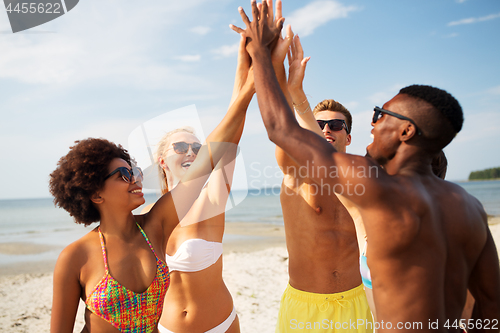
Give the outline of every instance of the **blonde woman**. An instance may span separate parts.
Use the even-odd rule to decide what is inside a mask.
[[[50,333],[72,332],[80,299],[86,304],[84,333],[99,332],[157,332],[165,295],[170,283],[169,270],[164,261],[167,242],[176,226],[191,210],[193,203],[199,196],[209,175],[220,161],[232,159],[225,146],[241,135],[239,124],[243,122],[246,108],[238,107],[238,98],[219,125],[207,139],[207,146],[196,148],[199,156],[174,190],[164,194],[147,214],[134,215],[132,211],[145,202],[142,191],[143,174],[125,149],[107,140],[91,138],[79,141],[59,160],[57,168],[50,174],[50,188],[55,204],[69,212],[76,222],[88,225],[98,221],[100,225],[64,249],[58,258],[54,272],[54,283]]]
[[[166,247],[166,262],[170,269],[171,285],[166,295],[159,327],[160,332],[190,333],[207,332],[240,332],[239,324],[231,296],[222,278],[222,242],[225,220],[224,210],[229,194],[236,153],[236,145],[227,148],[228,152],[216,167],[208,183],[185,217],[173,231]],[[174,189],[195,160],[201,144],[191,128],[181,128],[165,134],[158,147],[157,155],[164,194]],[[253,78],[248,54],[245,49],[245,41],[242,37],[240,44],[237,70],[231,106],[237,109],[244,114],[254,94]],[[238,144],[243,130],[244,116],[237,121],[233,121],[231,125],[239,128],[230,142]],[[220,126],[227,126],[224,119]]]

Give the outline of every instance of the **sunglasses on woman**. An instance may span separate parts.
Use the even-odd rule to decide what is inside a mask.
[[[127,183],[133,183],[133,178],[134,176],[136,181],[142,181],[143,179],[143,173],[140,167],[134,167],[131,169],[129,169],[125,167],[119,167],[106,176],[104,180],[108,179],[109,178],[115,174],[119,172],[120,173],[123,180]]]
[[[176,143],[172,143],[173,148],[168,148],[170,149],[174,149],[175,153],[180,154],[186,154],[188,151],[190,146],[195,155],[197,155],[202,146],[202,144],[196,142],[192,143],[182,142],[174,142]]]
[[[415,127],[417,131],[418,135],[421,135],[421,131],[413,120],[407,117],[393,112],[388,110],[386,110],[376,106],[374,109],[374,112],[372,122],[375,123],[380,119],[383,113],[390,115],[399,119],[406,120],[413,124]]]
[[[333,119],[329,120],[317,120],[318,125],[319,125],[322,131],[327,123],[331,131],[340,131],[344,128],[345,129],[347,134],[350,134],[347,125],[345,121],[341,119]]]

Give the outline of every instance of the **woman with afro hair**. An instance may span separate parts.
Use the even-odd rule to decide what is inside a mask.
[[[163,195],[145,215],[134,215],[132,211],[145,203],[142,191],[142,172],[124,148],[106,140],[90,138],[76,142],[67,155],[61,158],[56,169],[50,176],[50,188],[55,204],[69,212],[76,222],[87,226],[97,221],[100,225],[64,249],[58,258],[54,272],[51,333],[72,332],[80,298],[86,304],[85,325],[82,332],[158,332],[158,322],[162,313],[164,297],[170,283],[169,270],[164,260],[166,246],[170,235],[189,210],[201,191],[213,169],[224,163],[231,164],[235,157],[236,145],[242,133],[246,111],[254,92],[250,63],[239,56],[232,102],[223,120],[207,138],[197,155],[177,186]]]

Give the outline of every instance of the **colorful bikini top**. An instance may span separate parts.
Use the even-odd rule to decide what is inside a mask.
[[[363,283],[366,288],[372,289],[372,283],[370,270],[367,264],[367,258],[365,255],[367,244],[367,242],[365,242],[364,248],[362,253],[360,257],[360,271]]]
[[[103,237],[100,228],[98,228],[105,268],[105,274],[101,280],[87,297],[85,304],[88,309],[95,314],[108,322],[117,329],[122,332],[153,332],[157,327],[163,308],[164,298],[170,283],[169,271],[167,265],[161,260],[157,256],[148,238],[140,226],[136,223],[156,258],[156,274],[150,286],[142,293],[136,293],[124,287],[110,275],[108,266],[106,250]]]
[[[215,263],[222,254],[223,250],[222,243],[207,241],[203,239],[190,239],[185,241],[184,241],[173,256],[166,255],[166,261],[171,271],[192,272],[200,271],[209,267]]]

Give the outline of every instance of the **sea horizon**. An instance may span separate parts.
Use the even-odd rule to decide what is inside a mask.
[[[272,190],[281,187],[281,184],[276,184],[276,185],[254,189],[235,189],[231,192],[244,192],[248,191],[249,193],[258,192],[262,192],[268,190]],[[500,177],[495,179],[489,179],[481,180],[482,179],[475,180],[450,180],[446,179],[447,181],[458,184],[464,183],[487,182],[493,182],[500,181]],[[48,199],[53,199],[53,196],[42,196],[38,197],[24,197],[4,198],[0,198],[0,201],[19,200],[25,200]],[[142,189],[144,194],[155,194],[160,191],[158,190]]]

